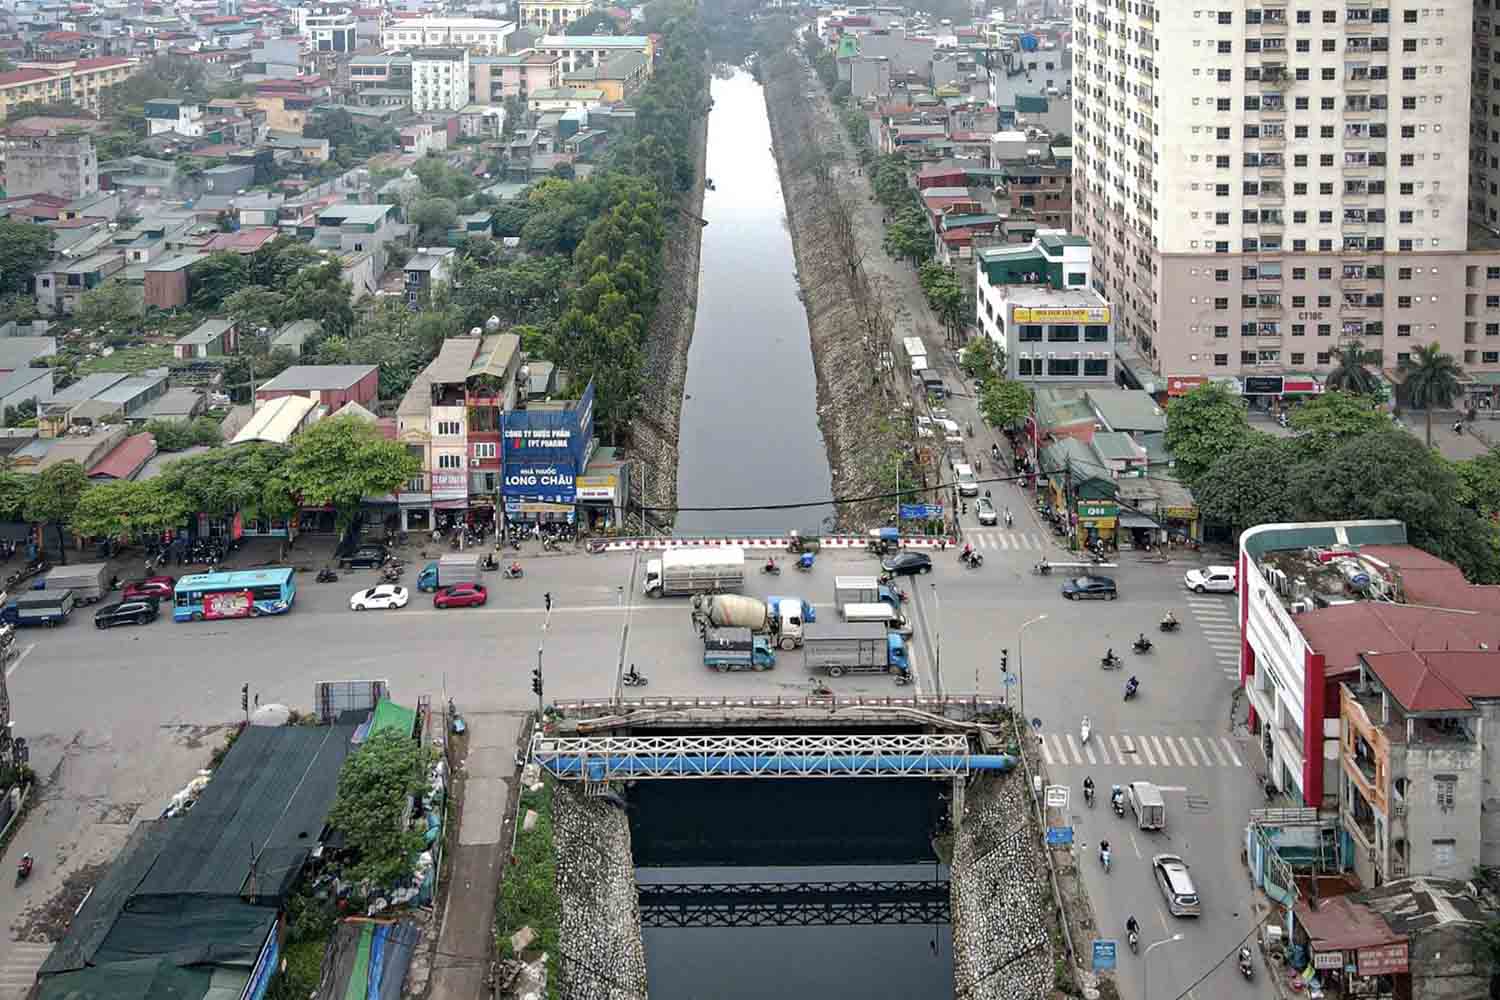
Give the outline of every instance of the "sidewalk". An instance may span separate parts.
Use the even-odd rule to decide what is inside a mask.
[[[431,1000],[478,1000],[491,995],[489,972],[497,956],[493,928],[498,885],[508,859],[512,832],[506,824],[511,782],[515,779],[515,751],[526,717],[525,713],[489,713],[463,716],[469,741],[466,758],[458,762],[464,776],[457,842],[452,849],[449,881],[429,993]]]

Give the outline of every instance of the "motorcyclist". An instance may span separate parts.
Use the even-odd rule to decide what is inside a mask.
[[[1123,800],[1123,791],[1119,785],[1113,785],[1111,793],[1111,805],[1118,808],[1121,804]]]
[[[1084,794],[1087,801],[1092,801],[1095,791],[1095,786],[1091,776],[1086,776],[1083,783]]]
[[[997,443],[992,443],[991,450],[992,460],[998,461],[1000,457],[1000,450]]]
[[[1114,653],[1112,647],[1109,647],[1104,657],[1104,661],[1107,663],[1113,663],[1118,662],[1118,659]]]
[[[1139,935],[1139,924],[1133,914],[1127,918],[1126,926],[1127,934],[1132,934]]]
[[[1007,507],[1004,512],[1004,518],[1008,528],[1013,525],[1013,515],[1009,508]]]
[[[972,544],[966,542],[960,556],[961,561],[967,562],[972,558],[973,554]]]
[[[1126,689],[1127,695],[1134,695],[1139,685],[1138,679],[1132,675],[1127,682]]]
[[[509,566],[507,570],[508,574],[512,576],[518,576],[523,572],[521,564],[517,561],[513,561]]]
[[[765,571],[769,573],[774,573],[777,569],[777,565],[774,559],[769,557],[765,566]]]
[[[1172,612],[1169,608],[1164,614],[1161,620],[1162,624],[1168,627],[1174,627],[1179,623]]]
[[[1111,848],[1108,840],[1101,840],[1099,847],[1101,861],[1107,865],[1108,861],[1111,856]]]
[[[28,852],[23,854],[19,860],[18,869],[23,877],[27,875],[31,872],[33,865],[33,859],[31,854]]]
[[[1139,634],[1135,644],[1138,648],[1145,649],[1150,647],[1151,643],[1142,630]]]

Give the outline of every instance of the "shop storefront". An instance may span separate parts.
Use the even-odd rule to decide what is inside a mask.
[[[578,476],[575,492],[581,523],[591,530],[600,531],[608,530],[620,524],[620,503],[619,475],[615,473]]]
[[[593,447],[594,385],[590,383],[579,400],[556,405],[537,404],[505,413],[502,419],[502,494],[507,525],[517,526],[577,522],[579,472],[586,469]]]
[[[1112,543],[1115,539],[1115,534],[1119,521],[1119,505],[1113,501],[1086,499],[1076,501],[1075,511],[1076,536],[1086,546],[1091,546],[1100,539]]]
[[[1169,544],[1181,544],[1201,541],[1199,515],[1195,506],[1163,506],[1158,509],[1162,525],[1165,530]]]
[[[1332,899],[1314,909],[1302,900],[1295,905],[1295,927],[1291,963],[1302,988],[1319,988],[1325,996],[1361,1000],[1395,1000],[1412,996],[1410,961],[1411,942],[1408,936],[1394,932],[1385,919],[1356,896]]]
[[[1208,379],[1206,375],[1179,375],[1167,377],[1167,397],[1172,398],[1183,396],[1207,383]]]

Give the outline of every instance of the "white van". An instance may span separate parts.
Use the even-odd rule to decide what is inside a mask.
[[[860,623],[876,623],[883,624],[890,630],[909,637],[913,633],[913,628],[906,616],[884,601],[873,603],[852,603],[842,606],[841,610],[844,621],[851,624]]]
[[[954,468],[958,491],[961,496],[970,497],[978,496],[979,491],[978,482],[972,467],[968,464],[958,463]]]

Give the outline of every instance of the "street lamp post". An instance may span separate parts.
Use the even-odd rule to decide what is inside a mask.
[[[1144,985],[1144,992],[1146,1000],[1150,999],[1149,980],[1149,957],[1151,952],[1161,946],[1183,940],[1183,934],[1177,933],[1168,938],[1156,942],[1148,946],[1143,953]]]
[[[1019,691],[1018,708],[1024,722],[1026,718],[1024,706],[1024,634],[1026,629],[1031,626],[1047,619],[1047,614],[1042,614],[1023,623],[1018,630],[1018,642],[1017,671]]]

